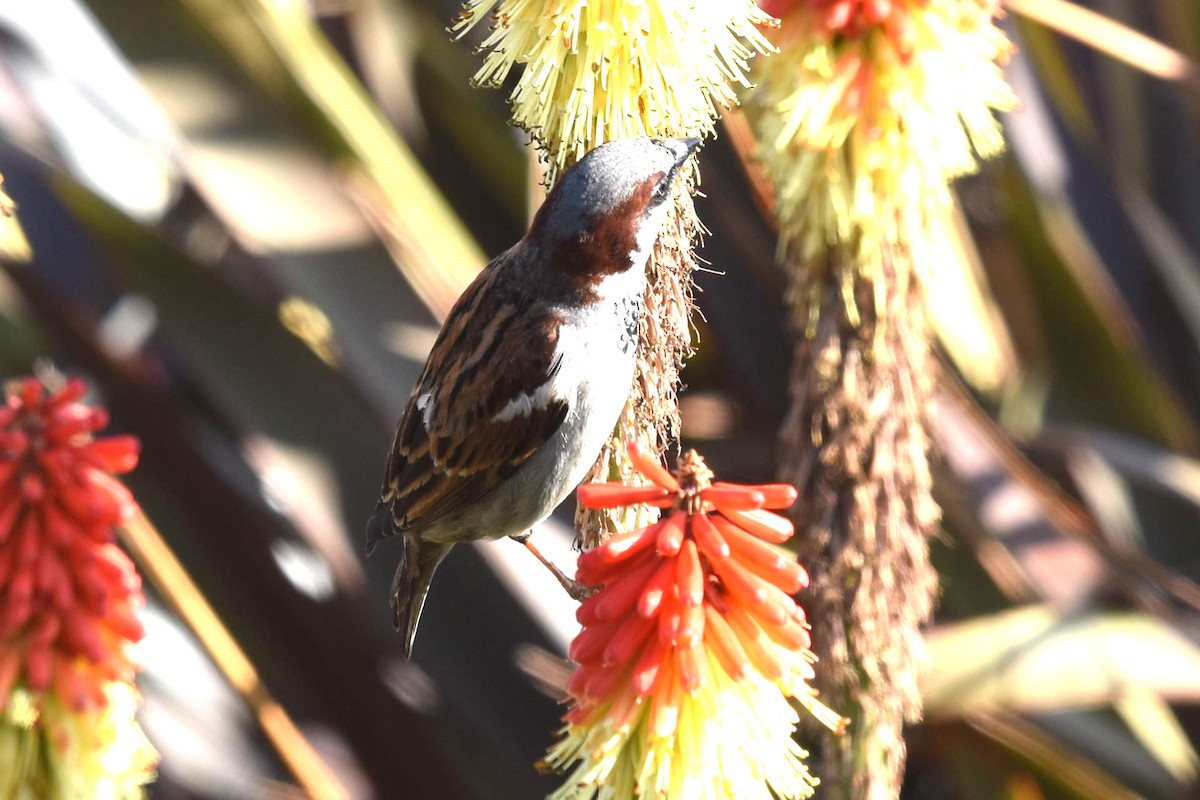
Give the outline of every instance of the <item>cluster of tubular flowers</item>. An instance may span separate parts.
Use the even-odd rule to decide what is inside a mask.
[[[602,142],[633,136],[704,136],[711,133],[718,108],[736,103],[735,87],[747,85],[748,58],[772,49],[756,26],[775,22],[751,0],[609,0],[602,2],[571,0],[469,0],[451,28],[460,37],[490,13],[492,30],[481,46],[488,56],[474,79],[481,85],[500,86],[515,65],[525,65],[511,97],[514,122],[532,134],[550,155],[550,184],[560,171]]]
[[[810,261],[826,251],[857,243],[859,254],[902,243],[909,248],[926,240],[930,214],[949,203],[948,181],[976,168],[976,157],[987,158],[1003,150],[1003,138],[992,110],[1012,109],[1016,102],[998,64],[1006,59],[1011,45],[994,23],[1001,6],[997,0],[771,0],[765,5],[782,19],[774,40],[781,54],[760,64],[754,98],[761,160],[775,183],[782,239],[801,261]]]
[[[807,681],[814,676],[805,613],[790,597],[807,583],[807,574],[791,555],[776,547],[792,536],[792,523],[768,510],[791,506],[797,494],[789,485],[744,486],[712,482],[712,474],[694,452],[684,453],[674,475],[637,444],[630,446],[631,459],[652,485],[584,484],[578,494],[580,504],[602,508],[649,503],[665,510],[662,520],[612,539],[580,555],[577,580],[600,588],[579,607],[578,618],[583,627],[569,651],[578,666],[568,685],[572,706],[566,714],[565,736],[549,751],[548,765],[563,770],[578,762],[553,798],[694,798],[698,800],[808,797],[815,783],[803,761],[807,754],[791,738],[799,717],[789,697],[834,730],[845,722],[817,700]]]
[[[107,423],[107,412],[77,402],[87,391],[82,381],[71,381],[51,393],[36,379],[10,383],[6,405],[0,409],[0,797],[50,798],[133,797],[152,776],[156,756],[134,720],[137,702],[130,648],[144,633],[137,615],[144,602],[140,580],[131,562],[114,542],[114,526],[136,511],[136,502],[112,474],[130,471],[138,460],[139,444],[130,436],[94,437]]]

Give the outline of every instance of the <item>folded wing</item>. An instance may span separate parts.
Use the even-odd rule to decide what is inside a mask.
[[[557,352],[562,315],[524,302],[517,287],[504,288],[493,281],[498,265],[495,261],[459,299],[444,325],[398,428],[375,516],[368,530],[368,545],[407,528],[431,524],[450,510],[476,501],[527,460],[560,428],[569,411],[569,400],[557,394],[554,383],[562,362]]]

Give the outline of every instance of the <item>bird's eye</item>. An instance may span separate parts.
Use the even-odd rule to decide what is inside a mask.
[[[656,205],[666,200],[669,194],[670,184],[668,180],[664,180],[658,184],[652,193],[651,200],[651,205]]]

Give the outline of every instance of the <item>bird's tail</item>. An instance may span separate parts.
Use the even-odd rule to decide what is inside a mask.
[[[404,646],[406,657],[410,657],[420,616],[427,597],[434,572],[452,547],[451,543],[441,544],[421,541],[414,533],[406,531],[404,535],[404,554],[394,577],[392,591],[392,604],[395,628],[404,634],[405,640]]]
[[[371,556],[377,544],[384,539],[395,535],[398,531],[390,503],[380,502],[369,519],[366,530],[366,556]]]

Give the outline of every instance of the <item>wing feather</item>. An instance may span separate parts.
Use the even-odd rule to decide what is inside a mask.
[[[442,329],[398,427],[378,507],[391,506],[391,526],[373,526],[373,541],[411,527],[432,523],[451,510],[480,498],[527,460],[560,428],[569,411],[569,400],[544,389],[562,367],[557,350],[561,313],[532,304],[517,286],[495,280],[504,260],[521,256],[516,247],[494,260],[456,303]],[[498,420],[497,415],[515,400],[523,411]]]

